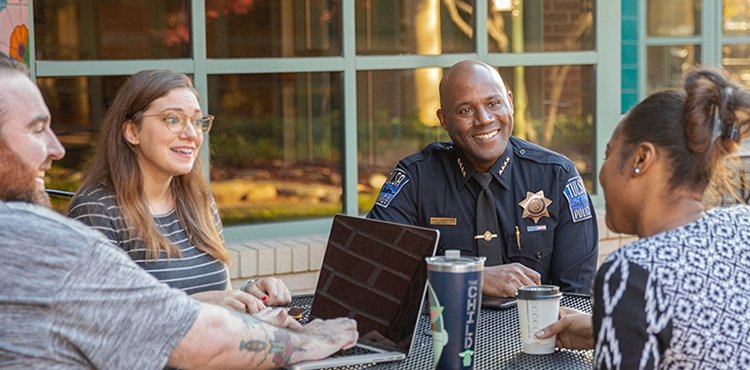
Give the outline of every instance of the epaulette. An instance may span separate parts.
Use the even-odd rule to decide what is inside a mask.
[[[511,137],[511,140],[516,157],[523,159],[532,161],[536,163],[542,164],[557,165],[569,170],[575,167],[572,161],[563,155],[541,146],[515,137]]]
[[[453,143],[439,142],[432,142],[423,148],[421,151],[406,157],[399,162],[403,165],[406,166],[422,161],[423,161],[432,156],[442,152],[451,152],[455,150],[455,147]]]

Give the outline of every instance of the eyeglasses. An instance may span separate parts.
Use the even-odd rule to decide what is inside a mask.
[[[166,111],[156,114],[142,115],[142,117],[160,117],[162,121],[166,124],[168,130],[174,133],[181,133],[185,128],[189,122],[192,124],[196,131],[207,132],[211,129],[214,116],[210,115],[203,116],[189,117],[181,112],[171,111]]]

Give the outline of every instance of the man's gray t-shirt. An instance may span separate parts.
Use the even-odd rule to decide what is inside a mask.
[[[170,288],[144,271],[119,249],[108,242],[100,233],[47,209],[26,203],[0,202],[0,255],[2,259],[0,271],[0,368],[109,369],[161,369],[166,365],[169,355],[195,322],[200,309],[199,303],[189,298],[184,292]]]

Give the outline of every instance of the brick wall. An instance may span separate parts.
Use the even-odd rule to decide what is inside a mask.
[[[294,294],[312,293],[315,289],[327,242],[327,235],[321,234],[313,235],[272,239],[229,245],[230,256],[232,261],[229,270],[233,285],[236,289],[246,279],[270,276],[281,278]],[[619,234],[609,231],[605,224],[603,210],[597,212],[599,229],[599,266],[608,254],[622,246],[637,239],[633,236]]]
[[[597,210],[597,217],[599,232],[599,254],[598,265],[600,265],[609,254],[624,245],[637,240],[636,236],[620,234],[610,231],[606,226],[604,214],[604,210]]]

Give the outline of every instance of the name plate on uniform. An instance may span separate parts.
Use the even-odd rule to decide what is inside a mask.
[[[456,218],[444,217],[430,217],[430,225],[451,225],[455,226],[457,224],[457,220]]]

